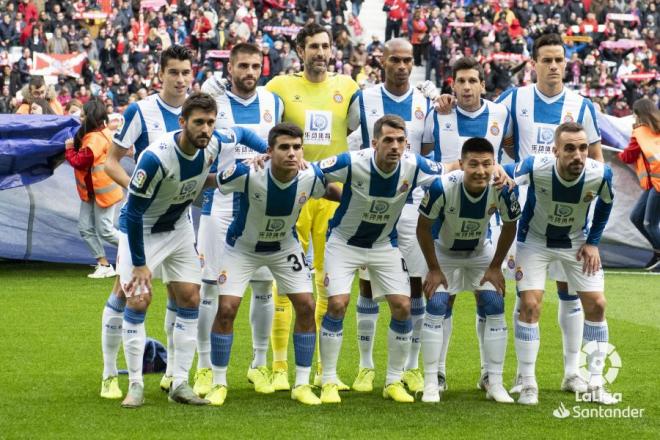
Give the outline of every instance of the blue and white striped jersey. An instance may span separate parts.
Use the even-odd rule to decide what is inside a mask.
[[[189,224],[188,207],[201,191],[212,164],[216,159],[221,149],[233,149],[246,133],[241,128],[228,130],[215,131],[207,147],[190,156],[182,152],[176,143],[181,131],[170,133],[145,149],[137,163],[129,184],[129,196],[121,211],[119,222],[120,230],[128,234],[129,244],[134,266],[144,265],[143,233],[153,234],[179,229]]]
[[[503,139],[510,128],[510,119],[509,112],[505,106],[486,100],[482,100],[482,106],[474,112],[469,112],[457,107],[446,115],[440,115],[434,110],[428,116],[425,123],[423,143],[434,143],[434,160],[438,162],[452,162],[460,159],[461,151],[464,142],[468,139],[474,137],[479,137],[488,139],[494,147],[497,160],[501,162],[503,152],[501,148]]]
[[[577,248],[586,242],[597,245],[609,216],[613,201],[612,172],[609,166],[589,158],[580,177],[573,181],[567,181],[561,178],[556,169],[556,158],[550,155],[530,156],[517,165],[515,171],[515,180],[518,185],[528,185],[527,198],[519,224],[517,240],[522,242],[531,241],[538,242],[549,248]],[[590,206],[593,200],[598,197],[595,209],[593,221],[589,221]]]
[[[421,153],[422,139],[424,128],[424,121],[428,113],[432,110],[431,101],[422,94],[417,88],[410,86],[408,92],[401,96],[394,95],[386,90],[385,84],[367,88],[358,92],[358,100],[360,120],[360,128],[362,140],[362,148],[371,148],[372,144],[374,124],[378,119],[387,114],[399,115],[406,123],[406,133],[408,144],[407,149],[417,154]]]
[[[218,113],[216,121],[216,128],[221,129],[236,126],[252,129],[261,139],[267,139],[270,129],[281,121],[283,112],[283,105],[281,99],[263,87],[257,87],[254,95],[248,99],[243,99],[228,91],[221,95],[213,94],[218,106]],[[230,220],[236,215],[238,208],[238,194],[223,194],[215,188],[205,190],[201,214],[216,216]],[[211,172],[227,169],[237,161],[253,157],[259,153],[247,145],[238,143],[233,151],[228,149],[221,152],[215,165]],[[206,81],[216,81],[212,78]]]
[[[521,209],[517,197],[518,193],[516,188],[510,190],[506,186],[499,190],[493,185],[488,186],[479,196],[475,197],[469,194],[463,185],[464,171],[457,170],[436,179],[427,191],[419,209],[420,214],[432,220],[437,220],[434,224],[434,238],[443,251],[468,251],[481,250],[484,246],[485,241],[490,238],[490,230],[489,223],[491,217],[498,211],[504,222],[516,221],[521,216]]]
[[[550,154],[554,145],[554,132],[557,126],[564,122],[574,121],[583,125],[587,134],[588,144],[600,141],[601,137],[593,105],[590,100],[581,96],[577,93],[564,87],[561,93],[551,98],[544,96],[537,88],[535,84],[507,90],[496,101],[503,104],[509,109],[512,120],[511,128],[515,158],[516,163],[532,155],[541,154]]]
[[[298,241],[295,232],[295,225],[301,209],[309,198],[322,198],[325,193],[325,178],[317,166],[313,164],[305,170],[299,172],[291,182],[283,183],[273,177],[269,162],[264,169],[254,170],[242,163],[237,163],[216,176],[219,189],[223,194],[237,193],[239,197],[239,211],[227,231],[226,244],[250,252],[275,252],[293,245]]]
[[[396,225],[410,192],[416,188],[430,185],[435,178],[442,173],[442,166],[411,152],[405,152],[395,170],[387,174],[378,169],[375,163],[375,150],[372,148],[343,154],[325,159],[319,162],[319,166],[329,182],[339,182],[344,183],[340,205],[329,223],[328,236],[332,235],[353,246],[367,248],[389,244],[397,247],[397,236]]]
[[[128,149],[133,145],[135,148],[135,157],[138,158],[142,151],[167,133],[181,129],[178,120],[181,113],[181,107],[172,107],[165,103],[158,94],[153,94],[144,99],[133,103],[128,106],[123,115],[124,119],[124,124],[121,130],[115,133],[113,140],[116,144],[123,148]]]

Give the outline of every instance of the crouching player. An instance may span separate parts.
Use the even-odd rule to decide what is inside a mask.
[[[497,163],[492,145],[486,138],[470,138],[463,144],[460,161],[461,169],[436,179],[428,190],[419,208],[420,214],[417,229],[417,236],[429,269],[422,288],[428,300],[421,337],[425,377],[422,401],[431,403],[440,401],[441,393],[444,389],[438,385],[438,364],[443,342],[443,323],[450,296],[465,290],[474,291],[477,299],[477,310],[485,317],[486,323],[482,335],[486,367],[489,378],[486,397],[502,403],[512,403],[513,399],[508,394],[502,384],[502,375],[507,342],[507,329],[504,312],[505,281],[500,267],[516,235],[516,222],[521,213],[516,190],[503,185],[499,191],[491,181]],[[503,221],[502,231],[495,250],[488,233],[490,219],[498,210]]]
[[[304,204],[311,198],[326,198],[336,201],[340,199],[340,189],[334,185],[326,186],[325,178],[317,166],[313,165],[303,171],[299,170],[303,157],[302,132],[295,124],[281,123],[271,129],[268,138],[268,152],[272,157],[264,169],[256,170],[241,162],[217,175],[217,185],[223,194],[240,193],[238,214],[228,229],[225,248],[221,260],[218,284],[220,296],[218,310],[211,332],[211,357],[214,386],[206,396],[211,405],[219,406],[224,403],[227,393],[226,375],[233,339],[233,324],[247,284],[256,270],[266,265],[278,285],[278,294],[288,296],[295,310],[294,346],[296,366],[296,381],[290,397],[305,404],[317,405],[322,402],[313,392],[309,380],[316,339],[314,314],[315,306],[310,270],[307,266],[303,250],[295,235],[295,223]]]
[[[587,357],[588,377],[588,390],[591,394],[591,400],[604,404],[615,404],[618,400],[605,389],[602,375],[608,343],[608,329],[605,317],[604,275],[601,266],[598,245],[612,208],[613,199],[612,184],[612,172],[609,166],[588,157],[589,143],[584,127],[576,122],[566,122],[557,127],[554,134],[554,155],[538,155],[529,157],[517,165],[515,172],[516,183],[529,186],[517,238],[517,286],[520,293],[520,316],[515,329],[515,342],[519,372],[522,376],[522,390],[517,403],[531,405],[538,404],[538,387],[535,375],[535,365],[540,344],[539,317],[545,286],[545,274],[550,263],[559,261],[567,276],[569,290],[577,292],[584,310],[583,342],[594,347],[593,353]],[[591,223],[588,216],[592,201],[597,198]],[[572,369],[577,372],[577,366],[573,365]]]
[[[183,130],[170,133],[144,150],[139,159],[129,185],[129,195],[120,217],[120,238],[118,254],[118,270],[121,284],[127,298],[122,327],[124,349],[129,375],[129,390],[121,406],[131,408],[140,407],[144,403],[142,368],[145,343],[145,315],[152,298],[151,287],[152,273],[160,273],[176,297],[177,312],[173,336],[173,383],[169,390],[169,401],[203,406],[209,402],[195,395],[188,383],[188,374],[193,360],[196,339],[201,275],[199,261],[194,245],[194,231],[187,212],[190,204],[206,185],[214,184],[208,173],[221,149],[234,149],[236,143],[259,143],[253,132],[239,128],[214,132],[217,107],[214,99],[209,95],[201,93],[192,95],[184,102],[179,122]]]

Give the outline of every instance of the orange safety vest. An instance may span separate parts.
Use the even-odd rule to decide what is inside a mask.
[[[85,178],[88,173],[91,173],[94,194],[96,203],[104,209],[115,204],[123,199],[123,192],[120,186],[111,179],[105,172],[105,163],[112,140],[112,134],[107,128],[100,131],[96,131],[88,133],[83,137],[82,144],[92,150],[94,157],[94,161],[92,167],[88,170],[75,170],[75,176],[77,185],[77,189],[81,200],[88,201],[89,199]]]
[[[638,158],[636,164],[636,172],[642,189],[647,190],[653,187],[656,191],[660,192],[660,134],[654,133],[652,129],[645,125],[641,125],[633,130],[633,135],[636,139],[641,149],[641,153]]]

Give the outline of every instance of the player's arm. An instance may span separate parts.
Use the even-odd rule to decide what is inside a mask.
[[[215,182],[220,192],[225,195],[234,192],[245,192],[247,188],[248,178],[250,171],[250,166],[243,163],[237,163],[232,165],[223,171],[216,174]]]
[[[213,188],[217,187],[217,180],[216,182],[217,177],[217,173],[209,173],[205,180],[203,187],[203,189]]]
[[[326,190],[324,196],[322,197],[328,200],[336,202],[341,202],[342,190],[337,184],[331,183],[326,186]]]
[[[128,149],[122,147],[113,142],[108,153],[105,164],[105,171],[107,175],[119,185],[128,189],[130,178],[129,176],[120,164],[121,159],[128,153]]]
[[[257,135],[258,134],[251,129],[237,126],[233,126],[231,129],[235,135],[235,142],[245,145],[255,151],[261,153],[265,153],[268,146],[266,141]]]
[[[509,112],[509,121],[505,130],[502,142],[502,147],[506,154],[514,160],[518,160],[516,153],[516,150],[514,142],[514,128],[513,119],[515,115],[511,113],[514,98],[517,96],[517,90],[512,88],[506,91],[499,96],[495,102],[499,104],[503,104]]]
[[[424,127],[423,131],[422,140],[421,155],[427,157],[431,153],[435,151],[436,143],[439,147],[439,139],[436,139],[435,132],[436,116],[436,112],[433,110],[429,111],[425,119]],[[438,158],[434,158],[434,160]]]
[[[577,261],[583,261],[583,272],[588,275],[592,275],[600,269],[601,265],[598,247],[603,232],[609,219],[613,205],[614,194],[612,188],[612,172],[609,166],[605,165],[604,175],[595,207],[591,226],[585,244],[580,247],[577,254]]]
[[[419,215],[416,232],[417,238],[429,270],[424,281],[422,286],[425,296],[429,299],[433,296],[440,285],[448,286],[446,278],[440,267],[436,254],[432,232],[432,227],[445,203],[445,197],[442,182],[438,177],[427,190],[419,208]]]
[[[449,162],[444,162],[443,165],[443,174],[445,174],[461,169],[459,160],[455,160],[457,161]]]
[[[317,163],[319,169],[324,176],[327,182],[334,182],[345,183],[348,177],[351,161],[351,157],[349,153],[342,153],[342,154],[324,159]]]
[[[361,90],[357,90],[351,98],[350,105],[349,105],[347,118],[348,120],[347,129],[347,134],[351,134],[353,131],[357,130],[361,123]]]
[[[138,294],[151,292],[151,273],[146,264],[146,258],[144,250],[143,229],[143,216],[150,205],[164,174],[160,160],[152,153],[148,151],[143,154],[138,163],[128,186],[129,193],[125,214],[128,240],[132,263],[134,267],[131,281],[126,288],[130,293],[136,290]]]
[[[598,126],[596,112],[592,102],[588,98],[585,102],[586,107],[584,117],[582,123],[588,138],[589,145],[588,150],[588,157],[603,163],[604,161],[604,157],[602,152],[601,137],[600,130]]]
[[[600,162],[604,162],[604,155],[603,157],[601,142],[599,141],[588,145],[588,157],[595,160]]]

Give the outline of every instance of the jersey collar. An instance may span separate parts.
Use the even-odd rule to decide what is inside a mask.
[[[413,87],[409,84],[409,88],[408,88],[407,92],[402,95],[395,95],[390,92],[386,89],[385,84],[381,85],[382,92],[388,96],[388,97],[396,102],[401,102],[405,100],[413,91]]]
[[[553,166],[553,173],[562,185],[566,187],[571,187],[577,185],[582,179],[586,171],[586,163],[581,173],[575,180],[569,181],[562,178],[558,172],[557,167],[557,162],[555,159],[555,162]]]
[[[473,119],[480,115],[485,110],[487,106],[486,102],[482,99],[480,100],[482,104],[480,108],[473,112],[470,112],[466,110],[461,109],[459,106],[456,106],[456,110],[462,114],[472,119]]]
[[[565,86],[563,87],[561,92],[558,94],[552,97],[548,97],[541,92],[538,88],[536,84],[534,84],[534,91],[537,96],[543,101],[548,104],[554,103],[555,102],[562,98],[566,92],[566,90]]]
[[[227,90],[226,93],[228,97],[244,106],[248,106],[249,105],[255,101],[257,97],[257,92],[255,88],[255,93],[250,97],[246,99],[242,98]]]

